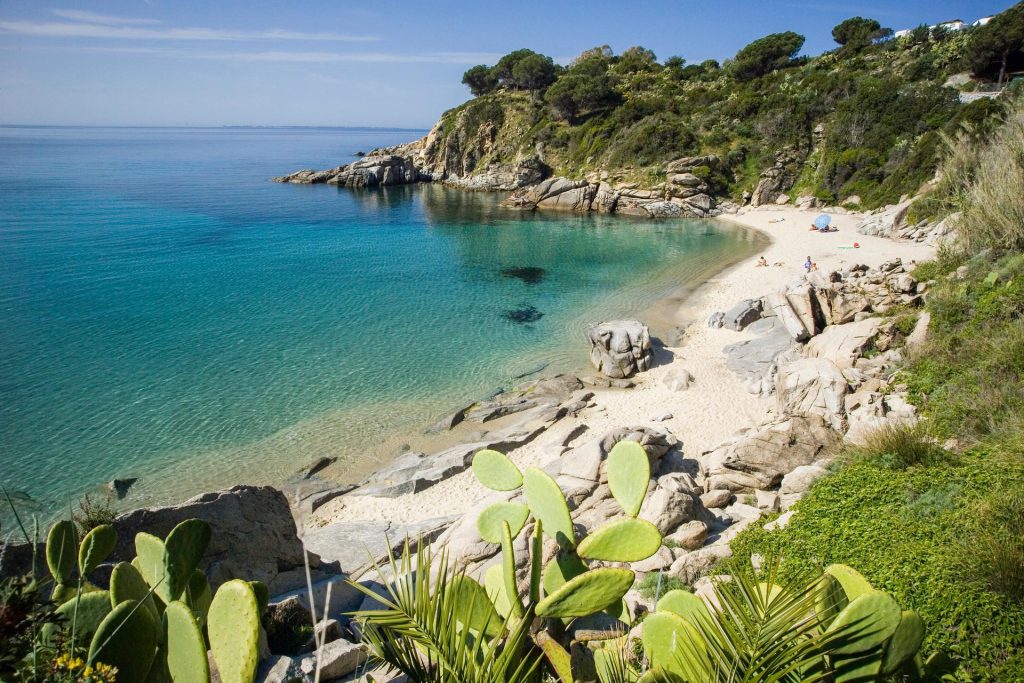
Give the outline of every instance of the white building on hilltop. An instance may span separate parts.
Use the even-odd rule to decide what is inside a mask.
[[[949,31],[959,31],[964,30],[970,27],[978,27],[983,26],[989,23],[993,17],[991,16],[986,16],[975,21],[969,25],[961,19],[954,19],[942,22],[928,27],[931,32],[937,29]],[[904,29],[894,32],[894,38],[901,38],[910,35],[913,29]]]

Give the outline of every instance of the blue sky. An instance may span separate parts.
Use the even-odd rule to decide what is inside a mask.
[[[98,125],[356,125],[427,127],[446,109],[466,100],[469,92],[460,83],[462,71],[476,63],[491,63],[508,51],[526,46],[564,61],[590,46],[609,44],[617,52],[635,44],[650,48],[662,59],[677,54],[692,62],[728,58],[749,41],[775,31],[794,30],[807,36],[805,53],[816,54],[833,47],[830,28],[849,15],[870,16],[895,29],[958,18],[970,21],[1013,5],[1011,0],[853,0],[849,2],[767,1],[570,1],[557,0],[490,3],[481,1],[355,2],[348,0],[265,1],[205,0],[0,0],[0,123]]]

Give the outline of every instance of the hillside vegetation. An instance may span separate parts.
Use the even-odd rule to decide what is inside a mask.
[[[922,617],[928,633],[925,649],[944,651],[960,663],[957,680],[1024,681],[1024,388],[1024,132],[1024,104],[1019,98],[982,146],[951,139],[944,179],[926,201],[958,212],[958,241],[945,247],[936,261],[920,265],[914,275],[922,280],[935,280],[924,309],[932,317],[925,346],[908,353],[907,361],[891,381],[907,385],[923,419],[916,428],[880,431],[865,446],[839,451],[835,472],[813,486],[787,528],[771,532],[757,526],[741,534],[733,544],[735,555],[723,572],[742,567],[753,554],[782,561],[783,575],[794,579],[834,562],[850,564]]]
[[[862,208],[878,207],[915,193],[935,175],[944,136],[966,129],[979,130],[1002,108],[998,102],[987,98],[961,105],[958,91],[976,89],[984,79],[1005,79],[1019,61],[1022,48],[1011,39],[1024,23],[1024,4],[1018,4],[985,27],[956,32],[920,28],[897,40],[875,21],[857,17],[839,24],[832,33],[839,47],[818,57],[798,57],[805,37],[792,32],[774,34],[750,43],[722,65],[713,60],[691,65],[678,56],[659,61],[652,51],[634,46],[615,56],[607,46],[585,51],[564,68],[531,50],[515,50],[493,66],[479,65],[467,71],[463,80],[476,98],[444,114],[438,128],[442,139],[457,138],[459,144],[440,147],[463,150],[460,171],[537,157],[552,174],[576,178],[607,170],[624,179],[657,182],[664,176],[664,163],[678,157],[715,154],[725,162],[720,170],[705,169],[704,178],[718,194],[741,199],[744,192],[753,190],[763,169],[776,165],[795,194],[810,194],[829,204],[859,197]]]

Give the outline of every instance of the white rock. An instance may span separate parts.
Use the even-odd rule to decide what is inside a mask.
[[[801,493],[810,489],[814,482],[827,474],[827,471],[822,467],[812,464],[797,467],[792,471],[784,476],[780,488],[781,494]]]

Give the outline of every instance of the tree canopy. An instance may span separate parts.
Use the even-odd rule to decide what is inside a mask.
[[[463,74],[462,83],[468,86],[474,96],[484,95],[502,87],[518,90],[529,90],[536,93],[553,83],[557,77],[560,68],[554,62],[552,58],[527,49],[520,49],[504,55],[493,67],[478,65],[472,67]]]
[[[1024,67],[1024,1],[995,16],[987,25],[973,29],[968,46],[966,57],[974,73],[979,76],[996,77],[998,82],[1002,84],[1008,72]]]
[[[755,78],[790,65],[802,47],[805,41],[805,37],[794,32],[785,32],[772,34],[752,42],[737,53],[732,66],[733,72],[737,79],[743,81]]]
[[[617,94],[614,89],[612,80],[608,72],[608,62],[600,56],[588,56],[577,61],[548,89],[545,98],[557,117],[572,121],[582,112],[599,108],[615,101]]]
[[[833,28],[832,35],[835,41],[845,49],[857,51],[877,40],[891,36],[892,30],[887,28],[883,28],[877,20],[856,16],[842,22]]]

